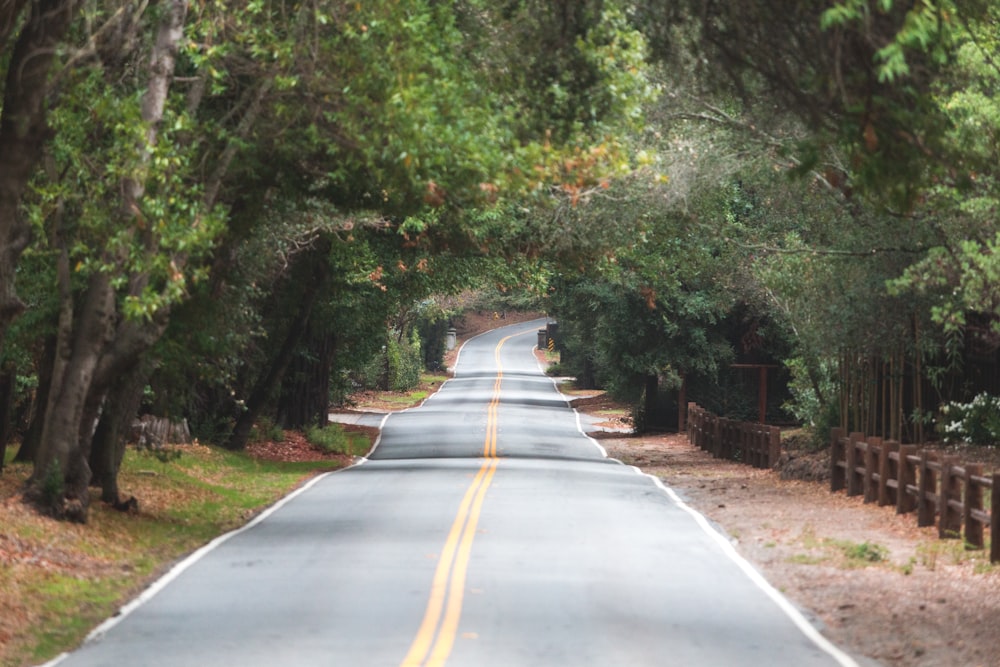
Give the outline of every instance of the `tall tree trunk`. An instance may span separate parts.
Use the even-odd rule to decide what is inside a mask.
[[[42,433],[30,486],[30,495],[43,510],[81,522],[87,519],[91,473],[89,462],[92,439],[114,373],[129,369],[137,358],[148,349],[165,327],[166,313],[158,313],[153,322],[124,320],[116,311],[117,294],[106,271],[92,275],[79,310],[73,309],[68,276],[68,255],[64,249],[58,265],[63,306],[60,316],[60,341]],[[187,0],[169,0],[164,9],[150,57],[148,84],[141,102],[141,115],[146,127],[146,140],[136,147],[142,163],[149,161],[149,147],[155,145],[174,71],[177,50],[187,10]],[[144,175],[140,172],[122,181],[121,215],[126,224],[136,218],[145,189]],[[148,283],[147,274],[130,275],[129,290],[132,295],[141,295]],[[148,230],[144,242],[148,253],[156,252],[156,242]],[[103,258],[114,265],[116,257]]]
[[[4,469],[7,445],[14,429],[12,424],[14,399],[16,387],[16,371],[12,368],[5,368],[0,375],[0,471]]]
[[[17,294],[15,282],[17,266],[21,255],[31,239],[30,227],[20,211],[22,198],[29,180],[41,156],[48,130],[46,115],[49,72],[56,56],[58,43],[63,39],[79,3],[72,0],[40,0],[30,3],[30,15],[25,20],[7,66],[0,116],[0,352],[9,325],[25,308]],[[26,3],[22,1],[4,2],[0,12],[0,44],[4,45],[19,21],[21,12]]]
[[[106,396],[105,406],[93,438],[90,456],[90,465],[93,472],[93,483],[100,486],[102,491],[101,497],[102,501],[118,506],[121,500],[118,485],[118,477],[125,450],[127,435],[136,416],[142,399],[142,390],[148,378],[148,374],[142,365],[137,365],[117,381]]]
[[[81,435],[92,434],[93,424],[85,423],[92,380],[102,352],[110,337],[115,313],[115,294],[107,274],[95,273],[91,278],[81,307],[78,328],[72,335],[62,329],[59,333],[60,339],[70,343],[60,347],[42,430],[41,442],[35,460],[29,495],[43,510],[76,521],[85,522],[87,518],[91,472],[88,461],[89,441],[81,443]],[[62,320],[59,327],[67,326]],[[56,483],[60,476],[62,485]]]
[[[34,461],[41,442],[41,434],[50,392],[57,350],[57,336],[48,336],[45,341],[42,356],[38,363],[38,387],[35,395],[33,412],[28,428],[23,437],[21,445],[14,459],[19,462],[30,462]]]

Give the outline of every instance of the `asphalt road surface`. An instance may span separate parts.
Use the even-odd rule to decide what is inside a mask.
[[[186,561],[93,635],[81,649],[58,660],[61,666],[388,666],[447,665],[468,667],[670,665],[701,667],[856,665],[852,659],[827,642],[733,550],[727,539],[655,480],[606,457],[599,445],[582,434],[577,415],[539,369],[532,353],[540,321],[500,329],[469,341],[461,352],[455,376],[421,407],[387,417],[379,444],[363,464],[320,478],[245,528],[218,541]]]

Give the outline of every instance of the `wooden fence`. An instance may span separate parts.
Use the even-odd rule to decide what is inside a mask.
[[[770,468],[776,464],[780,455],[780,431],[778,427],[749,422],[742,422],[718,417],[694,403],[688,403],[687,433],[690,442],[716,457],[742,462],[758,468]]]
[[[1000,562],[1000,473],[984,476],[981,464],[963,464],[955,457],[944,456],[934,451],[875,437],[865,438],[862,433],[845,433],[844,429],[836,428],[831,430],[831,493],[844,489],[849,496],[863,495],[865,503],[876,502],[881,506],[895,506],[897,514],[916,512],[918,525],[922,527],[938,525],[939,538],[964,538],[970,548],[984,549],[984,528],[989,525],[991,538],[990,562]],[[990,512],[985,511],[984,498],[986,489],[991,490]]]

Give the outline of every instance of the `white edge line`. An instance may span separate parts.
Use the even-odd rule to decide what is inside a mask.
[[[535,357],[537,365],[542,373],[551,381],[556,392],[566,403],[569,408],[573,410],[575,416],[577,429],[586,439],[598,449],[604,458],[610,458],[606,449],[594,438],[585,431],[582,424],[582,416],[579,410],[572,405],[572,398],[562,393],[555,378],[547,375],[539,360]],[[532,352],[538,348],[537,344],[532,348]]]
[[[418,405],[400,410],[386,413],[383,417],[378,427],[379,431],[378,435],[370,450],[350,467],[362,465],[368,461],[370,457],[381,443],[383,430],[388,418],[392,415],[406,412],[424,406],[430,400],[436,396],[438,392],[442,390],[446,384],[452,380],[457,376],[457,372],[453,370],[453,375],[442,382],[437,391],[423,399]],[[456,356],[455,367],[457,368],[461,353],[465,346],[468,342],[493,330],[488,330],[471,337],[462,343]]]
[[[822,650],[833,658],[842,667],[860,667],[856,661],[823,636],[787,598],[770,584],[756,568],[739,553],[728,539],[711,525],[707,518],[682,500],[674,490],[664,484],[662,480],[655,476],[644,472],[635,466],[627,466],[640,475],[650,478],[672,501],[677,507],[691,515],[702,530],[719,545],[723,553],[732,560],[743,573],[775,603],[804,635]],[[580,411],[572,407],[571,399],[561,392],[555,378],[548,376],[557,392],[575,412],[578,431],[601,451],[604,457],[623,465],[628,465],[609,456],[606,449],[595,439],[583,430]],[[536,358],[536,362],[544,375],[544,370]]]
[[[88,644],[99,640],[129,615],[154,597],[200,559],[233,537],[251,529],[276,512],[289,502],[312,487],[326,477],[350,468],[346,467],[320,474],[281,498],[261,512],[250,521],[242,526],[217,537],[196,550],[173,566],[162,576],[151,584],[137,596],[123,606],[113,615],[90,632],[76,650]],[[54,667],[69,656],[71,652],[65,652],[40,667]]]
[[[394,414],[399,414],[422,407],[429,401],[435,397],[446,385],[458,376],[457,369],[462,352],[467,344],[471,341],[477,338],[506,327],[518,326],[526,323],[517,323],[494,329],[487,330],[473,336],[464,341],[460,347],[456,356],[452,377],[447,378],[441,385],[435,393],[431,394],[424,399],[416,406],[392,412],[389,412],[384,415],[378,427],[379,433],[370,450],[362,457],[361,457],[349,467],[354,467],[362,465],[368,461],[370,457],[381,443],[383,429],[389,417]],[[531,320],[528,322],[533,322],[538,320]]]
[[[818,631],[786,597],[771,585],[757,569],[739,553],[728,539],[711,525],[707,518],[684,502],[673,489],[667,486],[657,477],[644,472],[634,466],[628,466],[638,474],[651,478],[656,485],[663,490],[678,507],[692,516],[701,528],[719,545],[722,550],[759,588],[764,591],[807,637],[844,667],[860,667],[856,661],[837,647]]]

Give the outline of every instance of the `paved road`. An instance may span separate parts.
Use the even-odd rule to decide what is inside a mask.
[[[108,623],[83,648],[62,660],[63,667],[102,666],[444,665],[475,667],[625,665],[737,666],[741,665],[848,666],[856,663],[829,644],[740,558],[722,536],[654,480],[607,458],[597,444],[580,433],[578,418],[538,368],[531,353],[539,322],[500,329],[472,340],[462,349],[456,375],[422,407],[388,417],[380,442],[365,464],[323,477],[250,526],[186,562],[124,614]]]

